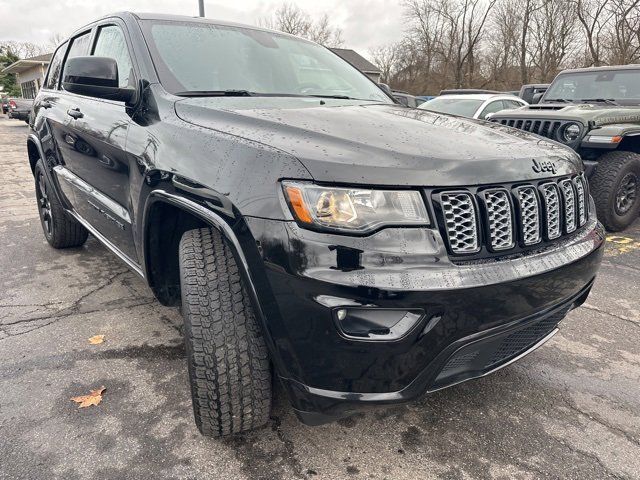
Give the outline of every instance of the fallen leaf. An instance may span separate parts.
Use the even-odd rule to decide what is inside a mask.
[[[104,386],[100,388],[95,390],[91,390],[88,395],[80,396],[71,398],[71,400],[75,402],[80,404],[78,408],[85,408],[93,405],[96,406],[102,401],[102,393],[106,390]]]
[[[105,335],[96,335],[88,339],[89,343],[93,345],[100,344],[104,342]]]

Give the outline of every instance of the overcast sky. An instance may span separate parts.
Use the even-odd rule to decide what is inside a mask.
[[[126,10],[142,12],[159,12],[193,16],[198,14],[198,0],[0,0],[0,40],[30,41],[41,44],[48,43],[55,33],[66,35],[91,20],[112,12]],[[329,14],[333,23],[342,29],[345,46],[356,50],[366,56],[370,48],[397,41],[403,33],[403,21],[400,0],[292,0],[301,8],[313,15]],[[278,0],[229,0],[225,2],[213,0],[205,0],[205,14],[210,18],[254,24],[261,18],[267,17],[283,2]]]

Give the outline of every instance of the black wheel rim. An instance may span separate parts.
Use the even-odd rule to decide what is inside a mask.
[[[637,188],[638,190],[638,178],[635,173],[631,172],[624,176],[619,186],[616,196],[616,212],[620,215],[626,214],[633,206],[638,195]]]
[[[36,184],[36,190],[40,217],[43,228],[47,237],[51,237],[53,230],[53,223],[51,205],[48,195],[46,182],[43,173],[39,172]]]

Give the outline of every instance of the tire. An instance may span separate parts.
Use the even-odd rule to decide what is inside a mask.
[[[79,223],[67,214],[65,210],[59,202],[57,197],[49,180],[45,173],[42,160],[38,160],[34,170],[36,197],[41,225],[46,239],[53,248],[60,249],[82,246],[86,241],[88,236],[88,231]]]
[[[590,189],[595,202],[598,218],[609,231],[615,232],[623,230],[629,226],[640,214],[640,155],[632,152],[622,151],[613,151],[600,157],[596,171],[590,180]],[[632,202],[621,209],[618,203],[618,194],[622,187],[628,183],[629,179],[635,179],[635,196]]]
[[[271,372],[267,347],[262,336],[233,254],[219,233],[210,229],[188,230],[182,237],[179,247],[179,259],[183,317],[185,324],[185,339],[193,407],[196,425],[203,435],[213,437],[222,437],[261,427],[268,422],[271,409]]]

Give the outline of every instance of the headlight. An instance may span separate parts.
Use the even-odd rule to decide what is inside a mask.
[[[425,225],[429,224],[429,217],[420,192],[408,190],[374,190],[357,188],[327,187],[306,183],[285,181],[282,186],[290,208],[294,216],[299,223],[307,226],[356,233],[370,232],[382,226],[399,225],[404,226]]]
[[[581,129],[579,125],[575,123],[570,123],[564,127],[562,134],[563,140],[568,143],[572,143],[578,139],[581,131]]]

